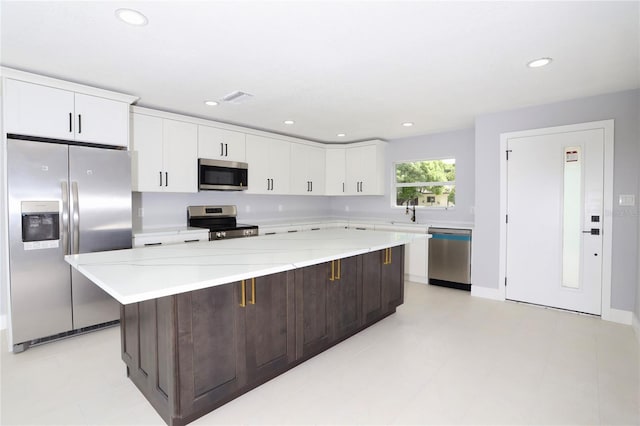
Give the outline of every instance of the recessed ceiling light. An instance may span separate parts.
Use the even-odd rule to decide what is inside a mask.
[[[292,120],[286,120],[285,119],[284,124],[289,125],[293,125],[294,123],[294,121]]]
[[[340,137],[344,137],[347,135],[344,133],[339,133],[335,136]]]
[[[207,100],[208,101],[204,101],[205,105],[210,106],[217,106],[218,104],[218,102],[217,101]]]
[[[547,57],[543,57],[543,58],[536,59],[529,62],[527,64],[528,67],[533,68],[543,67],[547,65],[552,62],[552,58]]]
[[[139,26],[143,26],[148,23],[148,19],[141,13],[135,10],[131,9],[122,8],[115,11],[116,16],[122,21],[131,25]]]
[[[410,127],[414,125],[414,123],[412,122],[404,122],[403,121],[402,126],[406,127]]]

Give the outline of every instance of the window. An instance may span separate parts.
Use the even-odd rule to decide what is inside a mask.
[[[456,171],[454,158],[430,160],[396,163],[395,168],[395,206],[401,207],[408,205],[437,208],[450,208],[455,206],[455,179]]]

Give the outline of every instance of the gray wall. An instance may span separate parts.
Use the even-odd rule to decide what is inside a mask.
[[[455,223],[471,225],[474,219],[473,211],[474,201],[474,129],[470,128],[456,131],[391,140],[386,148],[384,196],[332,197],[331,202],[331,210],[335,216],[359,218],[375,218],[404,223],[411,223],[403,208],[392,207],[392,187],[394,176],[394,163],[399,161],[445,158],[456,157],[456,206],[451,209],[417,209],[416,218],[418,223]]]
[[[638,205],[631,207],[618,207],[617,202],[618,194],[635,194],[638,202],[639,144],[640,134],[638,123],[640,90],[632,90],[491,114],[477,117],[475,124],[475,195],[476,199],[475,218],[474,247],[472,259],[472,285],[498,289],[499,279],[499,219],[500,157],[505,154],[499,152],[500,133],[610,119],[615,119],[614,189],[613,228],[612,283],[611,308],[632,311],[636,308],[636,292],[638,285]]]

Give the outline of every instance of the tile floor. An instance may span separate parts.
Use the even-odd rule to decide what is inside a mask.
[[[465,292],[407,282],[406,303],[392,316],[348,340],[192,423],[196,425],[219,424],[500,424],[518,425],[569,424],[640,425],[640,350],[632,328],[590,317],[525,305],[474,298]],[[33,348],[18,355],[7,353],[3,337],[1,356],[1,425],[45,424],[164,425],[161,419],[125,375],[124,365],[120,360],[119,328],[112,328]]]

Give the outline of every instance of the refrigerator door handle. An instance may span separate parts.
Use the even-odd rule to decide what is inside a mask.
[[[71,254],[79,254],[79,231],[80,227],[79,220],[79,211],[78,188],[78,184],[74,181],[72,184],[72,204],[73,208],[72,225],[72,232],[73,242],[71,250]]]
[[[69,198],[68,185],[66,181],[61,182],[62,200],[62,221],[61,228],[62,245],[63,251],[65,255],[69,254],[68,238],[69,228]]]

